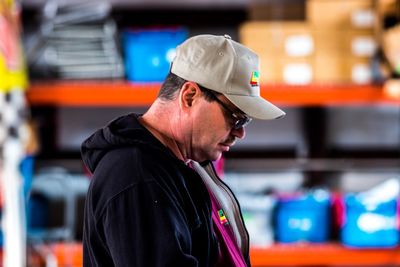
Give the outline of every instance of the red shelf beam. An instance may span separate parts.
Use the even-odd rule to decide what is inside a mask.
[[[328,244],[276,244],[267,249],[255,248],[251,249],[251,259],[253,267],[300,266],[383,266],[400,266],[400,248],[390,249],[357,249],[347,248],[339,244],[333,243]]]
[[[338,243],[319,244],[297,243],[295,244],[275,244],[267,248],[251,248],[250,254],[253,267],[304,266],[364,266],[400,266],[400,248],[382,249],[355,249],[347,248]],[[35,248],[44,251],[52,251],[60,266],[82,266],[83,255],[81,243],[56,243],[45,246],[41,245]],[[45,259],[38,259],[39,254],[35,252],[35,262],[42,261]]]
[[[33,82],[27,92],[27,98],[31,105],[81,106],[147,106],[151,104],[156,97],[161,84],[159,83],[131,83],[124,81],[55,81],[53,82]],[[276,85],[263,85],[261,89],[261,95],[272,102],[278,105],[289,106],[314,106],[337,105],[356,105],[389,104],[400,105],[400,99],[392,98],[386,95],[380,86],[370,85],[310,85],[298,86],[278,84]]]

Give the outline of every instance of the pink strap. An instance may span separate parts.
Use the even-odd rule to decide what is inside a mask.
[[[246,267],[247,265],[245,262],[243,255],[236,242],[234,236],[233,232],[229,224],[222,224],[218,213],[219,209],[217,208],[217,204],[214,196],[210,193],[212,204],[212,217],[214,226],[214,230],[218,238],[220,245],[220,253],[218,262],[216,266]]]

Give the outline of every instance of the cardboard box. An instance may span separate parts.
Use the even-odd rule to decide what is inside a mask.
[[[299,58],[277,57],[269,57],[268,55],[264,55],[260,57],[261,64],[260,62],[260,83],[275,83],[298,84],[308,84],[312,82],[314,77],[313,70],[313,64],[312,57],[306,58]]]
[[[308,84],[314,82],[345,82],[368,83],[371,79],[369,60],[374,54],[377,45],[371,29],[360,30],[331,28],[326,30],[318,27],[311,27],[306,23],[300,22],[296,23],[292,22],[275,23],[265,22],[247,22],[242,25],[239,32],[241,42],[256,52],[260,57],[261,72],[260,77],[261,82],[269,83],[273,82],[293,84]]]
[[[314,78],[312,58],[308,58],[298,59],[295,60],[291,58],[284,58],[279,62],[280,64],[281,78],[280,82],[287,83],[285,84],[302,85],[309,84],[313,82]]]
[[[269,1],[261,0],[251,0],[248,4],[247,12],[249,20],[268,20],[266,21],[281,20],[293,21],[300,20],[305,20],[305,6],[303,1],[283,0],[267,0]]]
[[[262,54],[260,57],[260,84],[277,82],[281,80],[281,72],[278,59],[277,57],[273,57],[266,54]]]
[[[314,29],[313,34],[315,42],[315,50],[313,62],[314,76],[314,82],[320,83],[324,83],[341,82],[346,80],[346,69],[344,61],[345,54],[345,42],[344,42],[346,35],[344,31],[335,29],[331,30],[326,30]]]
[[[284,22],[279,23],[273,22],[247,22],[242,24],[239,30],[240,42],[252,49],[259,54],[270,54],[278,56],[301,57],[312,56],[314,49],[314,43],[310,27],[305,22]]]
[[[314,63],[314,82],[339,82],[364,84],[371,82],[372,77],[370,64],[369,62],[377,47],[377,44],[371,30],[350,30],[332,29],[324,31],[318,29],[314,29],[313,34],[315,42]]]
[[[322,30],[314,28],[312,32],[315,45],[315,53],[322,50],[327,51],[331,53],[343,53],[347,56],[366,57],[372,57],[376,50],[378,45],[376,40],[371,30],[346,30],[336,29]]]
[[[347,37],[345,30],[333,29],[325,30],[317,28],[313,28],[312,32],[314,40],[315,46],[315,53],[320,53],[321,51],[325,53],[344,53],[346,49],[345,41]]]
[[[370,60],[371,59],[365,58],[350,57],[345,59],[346,72],[347,76],[346,78],[351,82],[357,84],[367,84],[372,82],[372,72]]]
[[[343,55],[339,53],[334,54],[322,53],[317,52],[314,59],[314,63],[313,67],[314,73],[314,82],[319,83],[346,82],[348,79],[347,70]]]
[[[272,82],[295,84],[304,84],[311,83],[313,78],[312,64],[312,58],[315,48],[313,36],[310,28],[308,24],[303,22],[247,22],[241,25],[239,32],[240,37],[240,41],[258,54],[260,58],[260,79],[261,83],[274,83]]]
[[[370,59],[366,58],[353,57],[342,54],[321,54],[317,53],[314,59],[313,69],[314,77],[313,81],[319,83],[334,83],[338,82],[340,83],[344,83],[367,84],[372,82],[372,72],[370,64]]]
[[[308,22],[315,27],[347,29],[351,28],[360,29],[370,29],[374,27],[376,16],[372,0],[308,0],[306,6],[306,14]]]
[[[369,58],[373,56],[378,48],[378,44],[375,37],[371,31],[346,31],[345,44],[345,53],[349,53],[353,56],[358,57]]]
[[[312,56],[316,50],[327,50],[331,52],[337,52],[360,57],[372,57],[377,47],[377,42],[373,34],[372,29],[357,30],[351,29],[340,29],[336,28],[324,29],[315,26],[311,27],[306,23],[285,22],[281,23],[257,22],[248,22],[241,25],[239,34],[240,40],[243,44],[249,47],[259,54],[268,54],[274,56],[303,57]]]

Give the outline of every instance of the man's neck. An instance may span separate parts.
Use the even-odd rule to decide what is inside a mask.
[[[179,146],[177,140],[173,139],[174,134],[169,130],[173,128],[170,126],[171,121],[164,122],[157,116],[150,114],[146,113],[141,117],[139,118],[139,122],[148,130],[166,147],[179,159],[185,162],[187,162]]]

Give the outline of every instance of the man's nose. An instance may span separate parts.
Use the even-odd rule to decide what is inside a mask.
[[[245,136],[246,135],[244,127],[241,127],[237,129],[233,128],[231,131],[232,135],[240,139],[243,139]]]

